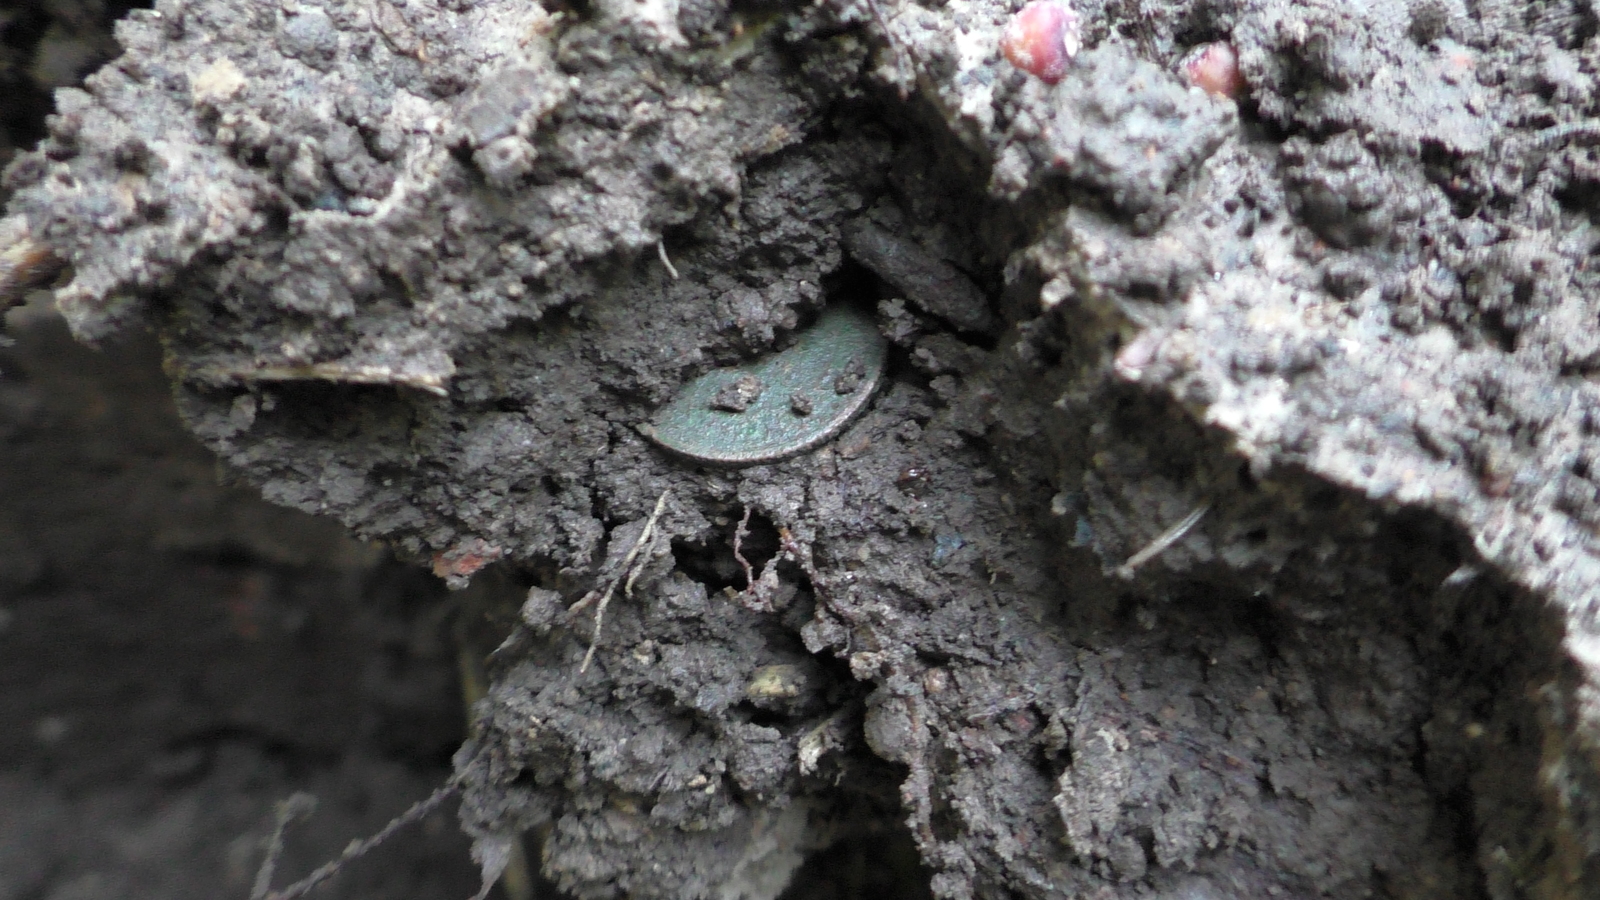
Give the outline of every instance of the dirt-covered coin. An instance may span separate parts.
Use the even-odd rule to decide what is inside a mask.
[[[776,461],[816,447],[839,433],[870,399],[884,369],[886,344],[870,315],[847,306],[837,305],[826,309],[815,324],[801,333],[794,346],[744,366],[712,371],[692,381],[640,431],[665,449],[697,461],[726,465],[748,465]],[[740,388],[760,384],[759,392]]]

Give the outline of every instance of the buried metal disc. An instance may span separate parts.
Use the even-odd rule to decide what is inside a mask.
[[[844,304],[827,307],[814,325],[799,334],[797,342],[788,349],[743,366],[714,370],[690,382],[657,414],[653,423],[640,426],[641,433],[667,450],[701,462],[737,466],[777,461],[817,447],[838,434],[865,407],[881,378],[886,357],[886,343],[870,316]]]

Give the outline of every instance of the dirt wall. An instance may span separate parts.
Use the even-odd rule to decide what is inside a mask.
[[[1056,85],[1014,69],[998,52],[1009,3],[730,5],[711,3],[210,2],[163,2],[118,26],[126,54],[59,100],[49,139],[9,168],[10,212],[74,268],[56,300],[81,338],[98,339],[143,320],[159,330],[187,424],[272,501],[334,517],[461,584],[492,562],[515,588],[521,623],[489,656],[492,686],[458,762],[468,779],[465,824],[488,857],[524,830],[543,836],[544,872],[576,897],[774,897],[809,852],[903,819],[939,897],[1586,897],[1600,892],[1596,733],[1594,385],[1595,13],[1586,3],[1080,3],[1083,48]],[[890,349],[887,375],[867,411],[820,449],[762,466],[714,467],[673,456],[640,432],[690,379],[788,348],[828,303],[870,311]],[[1211,96],[1180,74],[1186,52],[1226,39],[1248,90]]]

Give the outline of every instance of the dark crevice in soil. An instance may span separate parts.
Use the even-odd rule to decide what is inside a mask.
[[[795,874],[791,887],[779,896],[779,900],[825,900],[848,897],[873,897],[885,900],[932,900],[928,884],[929,874],[918,859],[915,844],[905,828],[889,828],[879,832],[854,835],[812,855]]]
[[[5,773],[0,774],[0,895],[44,897],[86,890],[98,896],[176,900],[246,894],[257,856],[236,853],[265,834],[275,805],[297,790],[318,796],[319,811],[290,832],[285,872],[307,872],[442,783],[464,730],[452,652],[432,618],[444,595],[435,581],[350,540],[338,526],[267,505],[255,492],[218,486],[215,460],[181,430],[149,336],[131,336],[95,353],[70,342],[60,321],[28,306],[10,315],[8,332],[17,340],[0,357],[0,675]],[[392,897],[399,886],[466,896],[474,876],[448,813],[440,813],[380,852],[377,866],[353,868],[333,897]],[[113,848],[141,846],[132,856]]]

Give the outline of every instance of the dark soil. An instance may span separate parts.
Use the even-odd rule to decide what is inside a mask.
[[[8,329],[17,342],[0,357],[0,730],[0,898],[242,898],[248,895],[276,804],[298,790],[317,797],[318,811],[290,831],[279,883],[304,874],[444,782],[463,725],[444,592],[431,579],[343,536],[336,524],[266,504],[246,489],[218,487],[214,459],[181,429],[147,335],[97,354],[72,342],[60,320],[28,309],[13,312]],[[475,882],[466,848],[448,813],[438,813],[337,880],[324,895],[354,898],[466,896]]]
[[[1080,4],[1086,48],[1054,87],[1010,67],[995,48],[1012,5],[989,1],[769,4],[477,1],[172,2],[130,15],[117,32],[128,53],[58,99],[47,140],[8,169],[9,211],[74,267],[55,299],[79,337],[99,341],[145,321],[160,335],[184,422],[240,477],[276,503],[331,517],[465,587],[491,686],[454,761],[467,786],[461,817],[487,867],[525,833],[540,840],[543,873],[572,896],[775,898],[808,856],[910,837],[936,897],[1582,898],[1600,896],[1600,618],[1596,618],[1600,321],[1593,270],[1600,19],[1586,3],[1204,2]],[[871,408],[831,444],[772,465],[718,469],[679,461],[637,431],[690,378],[785,347],[827,302],[869,307],[892,346],[888,379]],[[1250,90],[1234,101],[1187,86],[1176,64],[1195,44],[1233,43]]]

